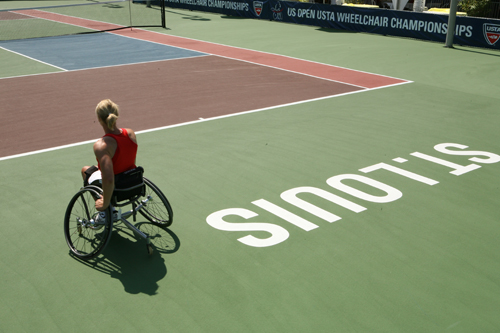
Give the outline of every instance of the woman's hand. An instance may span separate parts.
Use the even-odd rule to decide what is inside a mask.
[[[108,207],[106,206],[105,208],[104,204],[104,201],[102,196],[100,196],[100,198],[95,201],[95,206],[98,211],[103,211]]]

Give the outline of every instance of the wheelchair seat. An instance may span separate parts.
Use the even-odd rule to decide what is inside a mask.
[[[146,232],[140,230],[140,225],[145,226],[143,220],[138,224],[134,225],[127,218],[132,217],[134,223],[138,213],[150,223],[161,228],[167,228],[172,224],[173,214],[170,204],[165,196],[157,186],[143,175],[144,170],[141,166],[115,176],[115,189],[112,195],[111,204],[107,209],[104,220],[93,202],[101,197],[102,189],[96,185],[88,185],[81,188],[72,198],[66,210],[64,221],[64,234],[72,255],[80,259],[87,260],[94,258],[99,255],[109,242],[115,222],[119,221],[124,223],[117,228],[124,226],[130,229],[137,238],[145,239],[149,255],[153,253],[152,237]],[[124,211],[120,208],[131,205]],[[114,207],[120,207],[118,210],[114,211]]]
[[[119,174],[115,175],[115,187],[111,201],[113,206],[117,206],[119,202],[132,199],[138,196],[145,196],[145,186],[143,176],[144,170],[142,167],[138,167]]]

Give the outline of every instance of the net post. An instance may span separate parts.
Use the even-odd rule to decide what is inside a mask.
[[[158,0],[160,1],[161,13],[162,27],[165,28],[166,28],[166,24],[165,9],[165,0]]]
[[[133,25],[132,22],[132,11],[131,4],[133,0],[129,0],[128,3],[129,1],[129,21],[130,25],[129,25],[132,30]]]

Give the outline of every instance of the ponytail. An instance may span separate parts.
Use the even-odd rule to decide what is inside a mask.
[[[118,118],[118,116],[112,113],[110,113],[107,117],[105,121],[109,129],[113,129],[116,125],[116,122]]]
[[[105,99],[98,103],[95,111],[97,116],[105,123],[110,130],[116,127],[116,122],[119,116],[119,110],[118,105],[113,102],[109,99]]]

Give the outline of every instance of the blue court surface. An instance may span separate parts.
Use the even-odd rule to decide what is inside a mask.
[[[48,64],[52,65],[64,70],[76,70],[120,65],[155,61],[202,56],[206,54],[202,53],[136,39],[120,36],[109,33],[98,33],[100,34],[76,35],[20,40],[0,41],[0,47],[10,50]]]

